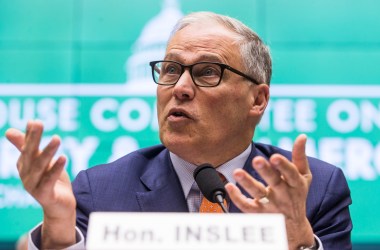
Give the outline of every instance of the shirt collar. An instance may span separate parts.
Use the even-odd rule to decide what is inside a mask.
[[[187,199],[189,193],[192,186],[195,181],[193,175],[193,173],[197,166],[184,160],[175,154],[170,151],[170,157],[177,175],[179,179],[186,199]],[[252,144],[248,144],[250,145],[240,154],[234,158],[218,167],[217,166],[217,171],[223,174],[227,180],[227,181],[235,184],[236,182],[233,177],[233,172],[235,169],[242,168],[247,160],[250,154],[252,148]]]

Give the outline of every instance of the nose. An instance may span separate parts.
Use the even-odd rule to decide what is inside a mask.
[[[180,77],[178,81],[174,86],[173,91],[173,96],[180,100],[185,100],[189,99],[190,100],[194,98],[195,94],[195,88],[196,88],[195,84],[194,84],[191,76],[189,70],[185,70],[181,76]]]

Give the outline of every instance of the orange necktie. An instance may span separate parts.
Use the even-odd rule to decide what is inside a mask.
[[[223,211],[220,205],[216,203],[210,202],[206,197],[202,197],[204,198],[202,199],[199,211],[201,213],[223,213]],[[226,179],[220,172],[219,175],[222,180],[224,182],[222,183],[226,183]],[[227,208],[227,202],[225,198],[224,203],[224,204]]]
[[[220,205],[216,203],[213,203],[209,201],[204,197],[203,198],[200,207],[199,212],[202,213],[223,213],[223,211]],[[224,204],[227,205],[226,199],[225,201],[224,199]]]

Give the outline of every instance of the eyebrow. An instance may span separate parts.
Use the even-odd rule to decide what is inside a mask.
[[[199,62],[204,61],[211,62],[215,62],[226,63],[222,61],[220,57],[210,54],[203,54],[199,56],[196,61]],[[184,61],[184,57],[179,53],[169,53],[165,55],[164,60],[171,60],[176,61],[174,60]]]

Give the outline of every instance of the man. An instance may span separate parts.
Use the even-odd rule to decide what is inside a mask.
[[[289,249],[351,249],[350,233],[352,226],[348,207],[351,203],[350,193],[345,179],[340,169],[305,155],[306,135],[301,135],[296,139],[292,153],[269,145],[252,143],[255,128],[262,116],[269,100],[269,84],[271,76],[271,59],[267,48],[253,31],[235,19],[207,12],[199,12],[183,17],[176,26],[168,43],[164,61],[151,62],[153,78],[157,85],[157,108],[161,145],[136,151],[112,163],[81,172],[71,186],[67,173],[63,170],[66,159],[62,156],[52,162],[52,157],[59,147],[60,141],[56,135],[42,151],[38,149],[43,128],[40,122],[32,121],[28,123],[25,135],[16,129],[7,130],[7,138],[22,152],[17,167],[25,188],[43,207],[44,216],[42,225],[32,232],[34,244],[43,248],[62,248],[84,242],[81,232],[86,235],[89,212],[99,211],[198,212],[200,203],[200,192],[192,177],[192,171],[201,163],[210,163],[230,181],[226,186],[231,202],[229,206],[230,212],[259,213],[281,213],[285,215]]]

